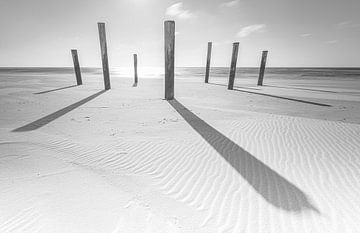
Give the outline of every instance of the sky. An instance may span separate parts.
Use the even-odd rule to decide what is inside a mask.
[[[101,61],[97,22],[106,22],[106,28],[110,67],[125,67],[132,66],[134,53],[138,54],[139,66],[164,66],[164,48],[163,21],[168,20],[176,20],[176,39],[175,58],[176,66],[204,66],[206,62],[207,41],[213,41],[211,65],[227,67],[230,63],[233,42],[240,42],[238,62],[238,67],[259,67],[262,50],[269,50],[267,66],[278,67],[360,67],[360,0],[199,0],[184,0],[180,1],[166,0],[0,0],[0,67],[72,67],[71,49],[78,49],[81,67],[101,67]]]

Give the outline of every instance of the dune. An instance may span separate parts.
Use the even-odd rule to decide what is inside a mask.
[[[163,79],[140,79],[136,87],[132,87],[132,80],[112,75],[112,89],[105,92],[98,74],[84,76],[84,86],[73,86],[74,78],[66,75],[42,76],[19,74],[16,80],[12,77],[1,77],[0,97],[0,232],[238,232],[359,232],[360,204],[360,119],[360,89],[328,83],[322,86],[319,80],[295,83],[277,80],[260,87],[238,80],[233,91],[226,90],[224,80],[214,78],[212,84],[205,85],[201,79],[176,79],[175,100],[167,101],[163,99]]]

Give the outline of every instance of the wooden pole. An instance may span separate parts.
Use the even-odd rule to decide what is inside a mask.
[[[165,55],[165,98],[166,100],[170,100],[174,99],[174,66],[175,34],[175,22],[173,21],[165,21],[164,23]]]
[[[230,70],[228,86],[228,89],[231,90],[233,89],[235,77],[236,70],[236,66],[238,53],[239,42],[234,42],[236,43],[233,43],[232,57]]]
[[[80,67],[78,58],[78,54],[76,49],[72,49],[71,51],[73,60],[74,68],[76,77],[77,85],[82,85],[82,81]]]
[[[137,67],[137,54],[133,54],[134,58],[134,86],[136,86],[138,82],[138,78]]]
[[[207,55],[206,70],[205,79],[205,83],[208,83],[209,79],[210,65],[211,58],[212,42],[208,42]]]
[[[263,51],[262,53],[262,57],[260,69],[258,81],[258,86],[262,86],[263,85],[263,81],[265,70],[267,57],[268,51]]]
[[[110,78],[108,60],[107,49],[106,36],[105,27],[105,23],[98,23],[98,25],[100,44],[101,51],[102,63],[103,70],[104,82],[105,90],[107,90],[111,88],[110,85]]]

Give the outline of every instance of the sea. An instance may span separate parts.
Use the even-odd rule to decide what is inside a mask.
[[[309,79],[314,80],[327,80],[325,79],[338,80],[351,79],[360,81],[360,68],[323,68],[317,67],[313,68],[285,67],[278,68],[268,67],[265,73],[266,79],[274,78],[279,79],[305,80]],[[0,68],[0,77],[19,76],[40,76],[63,75],[74,75],[74,71],[72,67],[28,67],[24,68],[16,67],[11,67],[7,68]],[[176,67],[175,72],[176,78],[196,78],[203,79],[205,74],[205,67]],[[160,67],[139,67],[138,70],[139,78],[164,78],[164,68]],[[236,71],[236,78],[257,78],[259,73],[259,68],[247,67],[238,67]],[[123,67],[119,68],[112,68],[110,74],[113,76],[127,78],[133,78],[134,72],[132,67]],[[229,75],[229,67],[212,67],[210,71],[210,77],[222,78],[226,79]],[[86,67],[81,69],[83,76],[102,76],[102,68],[90,68]]]

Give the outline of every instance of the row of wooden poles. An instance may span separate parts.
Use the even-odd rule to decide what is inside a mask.
[[[110,81],[110,73],[108,61],[107,49],[106,34],[105,27],[105,23],[98,23],[98,27],[100,43],[101,54],[102,62],[103,75],[104,79],[104,84],[105,90],[109,90],[111,88]],[[82,80],[79,62],[77,50],[76,49],[72,49],[71,51],[73,60],[75,73],[77,82],[77,85],[82,85]],[[136,57],[134,54],[134,58],[136,59]]]
[[[174,99],[174,77],[175,63],[174,59],[175,49],[175,21],[164,21],[164,28],[165,62],[165,99],[168,100]],[[98,23],[99,36],[101,53],[104,82],[105,90],[109,90],[111,88],[110,81],[110,74],[108,61],[105,23]],[[235,80],[236,68],[239,46],[239,42],[234,42],[233,46],[228,85],[229,90],[233,89]],[[77,49],[71,49],[74,66],[77,83],[77,85],[82,85],[82,81],[78,56]],[[262,54],[259,76],[257,85],[262,86],[265,70],[268,51],[263,51]],[[212,46],[212,42],[208,42],[206,67],[205,76],[205,83],[209,82],[210,67]],[[138,82],[137,65],[137,54],[134,54],[134,73],[135,81],[134,86],[136,86]]]
[[[234,82],[235,78],[236,68],[237,58],[238,54],[239,42],[234,42],[236,43],[233,43],[232,57],[231,62],[230,72],[229,76],[228,89],[233,89]],[[265,70],[268,51],[263,51],[262,54],[259,76],[257,85],[261,86],[263,85],[263,81]],[[212,46],[212,42],[208,42],[207,55],[206,67],[205,78],[205,83],[208,83],[209,81],[210,66],[211,56]]]

